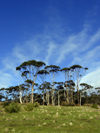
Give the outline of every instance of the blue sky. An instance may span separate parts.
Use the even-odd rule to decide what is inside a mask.
[[[0,87],[6,87],[19,84],[20,79],[15,69],[18,65],[24,61],[32,59],[41,60],[45,62],[49,65],[52,64],[59,65],[62,67],[68,67],[74,64],[79,64],[85,67],[88,67],[89,69],[87,73],[83,78],[82,81],[87,82],[95,86],[100,86],[100,28],[100,0],[36,0],[38,1],[32,0],[4,0],[0,2],[0,76]]]

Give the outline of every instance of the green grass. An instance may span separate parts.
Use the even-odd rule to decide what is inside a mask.
[[[50,107],[45,106],[41,106],[37,108],[32,109],[34,110],[32,111],[27,112],[22,109],[22,111],[18,113],[5,113],[4,111],[0,111],[0,133],[86,133],[100,133],[100,110],[98,109],[92,109],[94,108],[83,106],[85,107],[64,107],[66,106],[60,107],[55,106],[57,107],[48,106]],[[0,109],[1,110],[2,110],[1,106]]]

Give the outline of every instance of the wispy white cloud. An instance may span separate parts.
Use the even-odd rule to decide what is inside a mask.
[[[73,56],[73,57],[79,53],[80,53],[80,49],[81,51],[80,47],[82,47],[82,45],[86,42],[87,38],[87,34],[88,30],[85,26],[84,29],[80,32],[76,34],[69,35],[69,38],[68,36],[66,41],[65,39],[65,42],[62,44],[61,44],[58,58],[56,62],[60,64],[61,62],[62,64],[62,60],[63,62],[65,58],[66,60],[69,56],[67,55]]]
[[[98,68],[98,61],[100,64],[100,61],[98,60],[100,57],[99,53],[100,49],[100,46],[96,45],[98,46],[95,46],[95,48],[93,48],[87,51],[82,55],[80,54],[76,54],[78,55],[74,57],[73,64],[76,62],[79,64],[83,65],[84,66],[91,66],[92,69],[94,65],[96,69],[97,66]],[[97,64],[97,65],[96,66],[96,64]]]
[[[59,53],[58,58],[56,62],[58,64],[60,64],[65,58],[66,60],[66,56],[67,58],[68,54],[72,54],[70,53],[72,52],[78,47],[74,44],[72,44],[68,45],[68,44],[69,43],[65,44],[58,50],[60,50]]]
[[[100,55],[99,52],[100,46],[99,48],[100,34],[100,30],[99,30],[96,32],[92,35],[91,35],[86,32],[84,32],[84,36],[76,35],[76,37],[73,43],[76,41],[77,43],[76,42],[77,46],[77,49],[73,51],[71,56],[73,56],[73,60],[71,61],[71,65],[74,64],[79,64],[87,66],[87,65],[89,66],[94,63],[94,64],[97,63],[97,60]],[[78,37],[80,41],[78,43],[77,39]]]
[[[99,81],[100,77],[100,73],[99,75],[100,71],[100,67],[95,70],[89,73],[85,76],[82,78],[81,83],[83,83],[83,82],[91,85],[95,87],[100,87],[100,79]]]
[[[47,49],[47,55],[45,59],[46,64],[49,64],[49,60],[52,56],[53,54],[56,50],[56,45],[52,42],[50,42]]]
[[[7,73],[0,71],[0,76],[1,74],[0,79],[0,88],[6,87],[10,87],[9,86],[11,83],[13,79],[13,76],[10,74],[6,72]]]
[[[16,71],[16,66],[20,65],[23,61],[34,59],[39,60],[41,60],[47,63],[48,65],[53,63],[57,65],[61,65],[63,67],[68,65],[69,66],[75,64],[79,64],[84,66],[89,67],[89,71],[87,75],[87,76],[83,78],[88,81],[88,79],[98,84],[99,84],[99,78],[100,79],[99,75],[99,71],[100,61],[99,62],[100,54],[99,55],[100,48],[99,44],[100,40],[100,28],[96,31],[92,31],[92,27],[90,24],[91,18],[89,21],[89,17],[92,15],[92,17],[95,10],[95,15],[98,11],[97,8],[93,9],[87,13],[86,18],[86,20],[84,20],[83,29],[80,31],[75,31],[71,29],[70,25],[68,25],[67,21],[68,20],[63,18],[60,11],[54,6],[52,4],[46,12],[46,17],[48,18],[44,28],[44,31],[38,35],[36,35],[30,39],[21,43],[20,42],[14,46],[12,51],[10,51],[8,56],[3,58],[3,60],[1,61],[3,68],[1,68],[0,73],[0,87],[5,87],[16,83],[20,81],[18,76],[19,76]],[[98,78],[98,79],[96,78],[92,78],[93,76]],[[95,68],[96,70],[93,69]]]
[[[85,51],[92,47],[94,45],[96,45],[96,41],[97,43],[100,39],[100,28],[97,32],[90,36],[90,38],[88,38],[87,43],[85,47],[84,46],[82,51]]]
[[[91,70],[89,70],[89,77],[91,80],[91,74],[99,74],[96,72],[92,73],[93,71],[93,67],[98,68],[99,64],[100,66],[100,62],[98,59],[100,56],[99,52],[100,50],[99,42],[100,38],[100,30],[99,30],[93,34],[90,35],[88,32],[88,26],[84,27],[84,29],[76,34],[72,34],[66,37],[68,38],[62,40],[60,36],[56,38],[57,40],[57,41],[52,38],[52,35],[46,35],[42,34],[22,43],[17,44],[13,49],[9,56],[8,56],[2,60],[2,63],[4,67],[1,70],[2,79],[0,81],[0,87],[7,86],[14,83],[15,84],[18,78],[18,75],[16,71],[16,66],[20,65],[23,61],[34,59],[39,60],[41,60],[45,62],[49,65],[52,61],[54,64],[61,65],[68,65],[79,64],[83,65],[87,67],[91,67]],[[60,43],[58,43],[59,41],[60,39]],[[98,83],[99,85],[99,80]],[[13,79],[13,83],[12,81]]]

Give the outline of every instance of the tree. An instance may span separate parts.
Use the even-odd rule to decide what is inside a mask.
[[[69,96],[68,92],[67,81],[69,81],[70,77],[70,68],[64,67],[66,68],[61,69],[60,71],[65,73],[65,83],[66,93],[66,97],[65,94],[65,90],[64,92],[64,96],[65,96],[67,104],[69,104]]]
[[[51,73],[51,77],[52,87],[52,105],[55,105],[55,103],[54,100],[55,102],[54,97],[54,85],[55,77],[55,73],[57,73],[60,69],[60,67],[55,65],[48,65],[50,66],[46,66],[45,68],[49,73],[50,75]]]
[[[39,77],[41,78],[42,84],[40,85],[40,89],[44,90],[43,91],[43,106],[45,102],[45,96],[44,98],[45,94],[47,95],[46,91],[47,87],[46,89],[47,85],[47,82],[45,82],[46,78],[46,75],[50,73],[48,71],[44,69],[45,70],[40,70],[38,73]]]
[[[32,88],[32,83],[33,81],[29,79],[25,80],[26,86],[27,86],[29,87],[27,88]],[[38,83],[34,83],[34,88],[35,86],[38,87]],[[31,92],[31,90],[29,89],[28,94],[29,92],[28,96]],[[30,94],[30,100],[31,98],[32,94],[31,96]],[[35,88],[34,89],[35,91]],[[34,97],[34,99],[35,99],[35,98]]]
[[[34,92],[34,85],[36,81],[38,73],[41,67],[45,66],[45,63],[41,61],[32,60],[28,60],[30,61],[23,62],[20,66],[16,67],[16,70],[18,70],[22,72],[22,76],[23,74],[23,73],[27,75],[24,75],[28,77],[26,78],[32,80],[31,96],[31,100],[33,104],[34,100],[33,102],[34,97],[33,99],[34,94],[33,96]]]
[[[57,104],[59,107],[61,103],[60,99],[61,101],[60,94],[60,90],[63,88],[65,87],[63,87],[64,83],[65,82],[55,82],[53,83],[57,85],[56,89],[57,87],[57,96],[58,96],[57,100]],[[64,89],[63,89],[63,90],[64,90]]]
[[[83,93],[92,88],[94,87],[86,83],[82,83],[79,85],[83,88],[80,90],[80,98],[79,102],[80,100],[80,106],[81,104],[81,97]],[[87,99],[86,100],[87,102]]]
[[[0,101],[2,101],[2,99],[6,99],[5,98],[4,94],[5,88],[1,88],[0,91]]]
[[[67,80],[67,87],[69,88],[70,96],[70,102],[69,102],[72,106],[74,103],[73,93],[75,89],[75,84],[73,80],[69,80],[68,82]]]
[[[43,105],[47,104],[48,106],[50,102],[49,101],[49,90],[51,89],[50,86],[50,82],[46,82],[46,81],[42,83],[39,87],[40,91],[41,89],[43,93]]]
[[[74,80],[76,80],[76,84],[77,94],[78,105],[79,103],[79,84],[81,79],[83,75],[83,70],[87,70],[89,68],[83,68],[82,66],[78,65],[74,65],[70,67],[71,71],[72,71],[74,76]]]

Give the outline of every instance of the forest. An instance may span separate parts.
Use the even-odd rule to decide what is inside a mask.
[[[88,68],[80,65],[73,65],[69,67],[60,68],[60,66],[52,65],[46,65],[44,62],[35,60],[29,60],[24,62],[15,68],[23,80],[23,83],[15,86],[11,86],[7,88],[1,88],[0,91],[0,101],[3,102],[7,101],[8,102],[17,102],[22,104],[25,103],[34,103],[36,102],[40,104],[41,105],[51,105],[56,106],[54,105],[60,106],[60,105],[64,106],[68,106],[68,105],[72,106],[76,105],[93,104],[100,104],[100,87],[95,87],[86,83],[81,83],[81,80],[88,70]],[[62,75],[61,77],[58,75]]]

